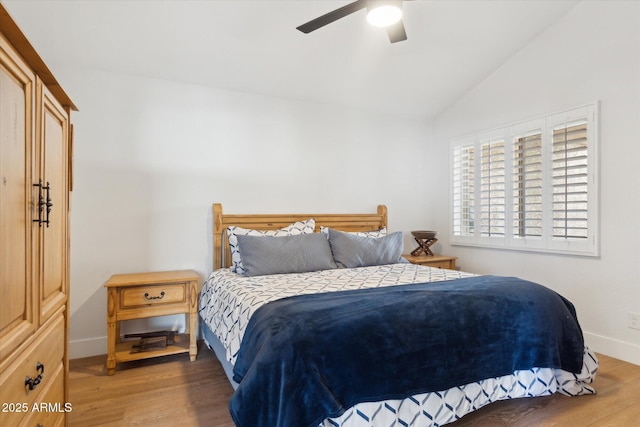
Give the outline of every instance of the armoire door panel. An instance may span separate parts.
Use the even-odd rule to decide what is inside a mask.
[[[61,105],[51,95],[43,86],[42,93],[41,114],[42,126],[40,143],[42,180],[45,187],[44,191],[46,204],[43,214],[46,222],[41,228],[42,240],[42,266],[40,295],[41,315],[41,324],[59,307],[65,303],[67,292],[66,286],[67,244],[67,204],[68,184],[67,180],[68,148],[68,115]]]
[[[68,393],[69,257],[68,217],[69,201],[69,116],[75,107],[44,62],[11,17],[0,0],[0,395],[5,403],[23,404],[31,408],[32,403],[68,402]],[[69,421],[65,412],[36,412],[0,411],[0,425],[66,427]]]
[[[4,358],[35,330],[34,322],[34,296],[32,290],[32,214],[31,210],[33,129],[31,124],[33,113],[33,88],[34,76],[29,69],[15,53],[4,38],[0,36],[0,246],[0,294],[5,301],[11,301],[11,304],[3,304],[0,314],[0,361]]]

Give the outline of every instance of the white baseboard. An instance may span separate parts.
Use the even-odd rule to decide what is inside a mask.
[[[107,355],[107,336],[101,337],[78,340],[69,340],[69,358],[74,359],[99,355]]]
[[[638,365],[640,365],[640,345],[638,345],[614,339],[591,333],[584,332],[585,344],[593,351],[631,363]]]

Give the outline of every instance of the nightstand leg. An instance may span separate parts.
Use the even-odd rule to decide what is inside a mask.
[[[189,316],[188,314],[189,320],[187,322],[190,340],[189,355],[192,362],[196,360],[197,354],[197,334],[198,330],[197,325],[197,295],[196,282],[192,282],[189,284],[190,290],[190,299]]]
[[[196,313],[190,313],[189,317],[191,318],[189,322],[191,326],[189,335],[190,339],[190,345],[189,350],[190,360],[195,362],[197,355],[197,317]]]
[[[116,357],[115,353],[116,343],[119,338],[119,325],[117,325],[115,309],[116,305],[116,293],[115,289],[108,289],[108,297],[107,330],[108,347],[106,364],[108,375],[114,375],[116,366]]]

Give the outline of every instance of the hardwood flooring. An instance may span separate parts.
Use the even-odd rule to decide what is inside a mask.
[[[69,389],[69,399],[73,406],[69,419],[69,427],[112,426],[145,426],[164,427],[189,426],[234,427],[227,406],[233,391],[221,366],[213,353],[200,343],[197,360],[190,363],[188,354],[184,354],[118,364],[115,375],[108,377],[105,364],[107,355],[70,360]]]
[[[69,421],[70,427],[111,426],[183,426],[234,427],[227,408],[233,389],[229,384],[221,366],[211,351],[201,345],[197,360],[191,363],[187,355],[168,356],[149,360],[119,364],[115,376],[106,376],[105,355],[73,360],[70,364],[70,401],[73,406]],[[489,426],[533,427],[546,426],[602,426],[623,427],[640,426],[640,366],[628,363],[599,354],[600,366],[594,385],[598,395],[573,398],[558,395],[529,399],[518,399],[493,403],[448,425],[452,427]]]

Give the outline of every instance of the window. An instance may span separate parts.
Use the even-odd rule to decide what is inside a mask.
[[[451,142],[451,243],[456,244],[598,256],[598,196],[597,103],[505,127]]]

